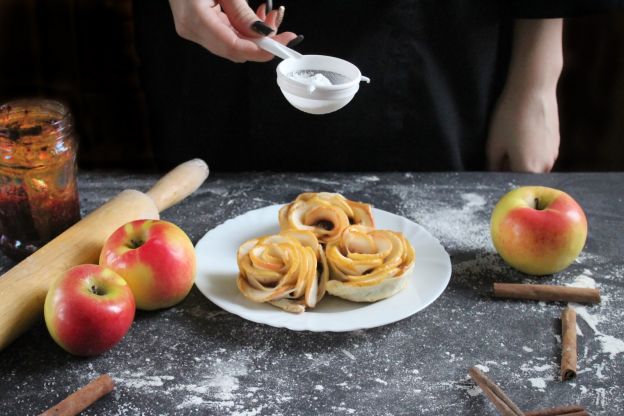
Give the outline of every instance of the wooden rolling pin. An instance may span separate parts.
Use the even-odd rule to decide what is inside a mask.
[[[159,212],[179,202],[192,193],[204,182],[208,175],[208,167],[203,160],[195,159],[178,166],[158,181],[152,189],[145,193],[134,190],[125,190],[78,222],[0,277],[0,351],[4,348],[42,316],[44,301],[49,287],[54,280],[68,269],[76,265],[88,263],[97,263],[101,249],[106,239],[120,226],[127,222],[138,219],[159,219]]]

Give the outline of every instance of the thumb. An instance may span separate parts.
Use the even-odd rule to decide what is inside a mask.
[[[249,6],[245,0],[220,0],[219,3],[232,25],[242,36],[255,38],[259,35],[266,36],[273,33],[273,29],[262,21],[258,17]]]

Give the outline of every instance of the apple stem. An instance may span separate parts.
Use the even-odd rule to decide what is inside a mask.
[[[132,239],[130,248],[135,249],[139,247],[143,244],[143,241],[139,240],[136,240]]]
[[[536,210],[540,210],[539,203],[539,198],[535,197],[534,199],[535,207]]]
[[[91,288],[92,293],[99,296],[103,295],[104,293],[101,291],[94,285],[92,285]]]

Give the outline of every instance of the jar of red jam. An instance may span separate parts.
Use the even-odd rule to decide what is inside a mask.
[[[56,101],[40,99],[33,99],[10,102],[0,106],[0,249],[8,256],[17,261],[31,254],[40,247],[80,219],[79,201],[76,183],[76,159],[77,143],[74,133],[71,114],[66,106]]]

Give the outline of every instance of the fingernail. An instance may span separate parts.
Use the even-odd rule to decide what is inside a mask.
[[[258,33],[262,35],[267,36],[273,32],[273,29],[261,21],[256,21],[251,25],[251,29]]]
[[[272,0],[266,0],[265,7],[265,14],[267,15],[271,12],[273,8],[273,4]]]
[[[280,6],[277,13],[276,21],[275,23],[276,27],[279,27],[283,21],[285,12],[285,6]]]
[[[298,45],[304,40],[304,36],[302,35],[298,35],[298,36],[289,42],[288,42],[287,46],[292,48]]]

